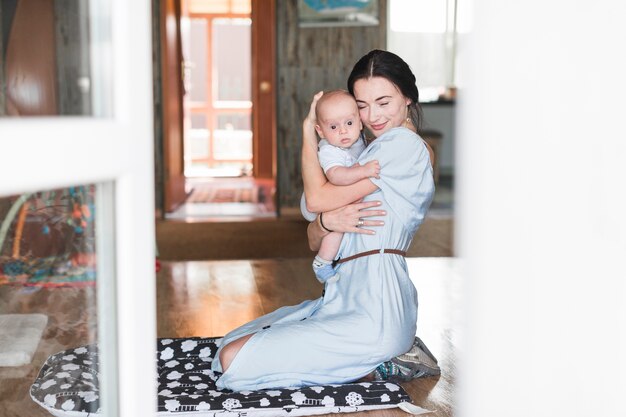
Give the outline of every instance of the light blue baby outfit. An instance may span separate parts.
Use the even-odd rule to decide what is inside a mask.
[[[326,282],[323,297],[296,305],[284,307],[237,328],[224,337],[222,346],[248,334],[255,333],[238,353],[228,370],[217,381],[218,388],[236,391],[352,382],[372,372],[379,364],[411,349],[416,331],[417,311],[417,292],[408,275],[406,261],[402,256],[394,254],[376,254],[341,263],[337,268],[339,279]],[[374,140],[360,156],[358,162],[362,164],[377,159],[381,167],[380,179],[370,178],[380,189],[365,197],[365,201],[380,200],[387,215],[382,218],[386,226],[376,229],[376,235],[344,233],[338,257],[344,257],[375,249],[392,249],[407,250],[415,233],[422,222],[434,194],[434,185],[429,155],[424,143],[416,134],[405,128],[394,128]],[[222,372],[218,353],[211,367],[215,371]]]
[[[325,175],[330,168],[337,166],[349,167],[353,166],[358,159],[360,155],[366,148],[364,137],[360,137],[353,145],[348,148],[343,148],[332,145],[325,139],[321,139],[318,144],[318,158]],[[301,197],[300,206],[303,216],[307,221],[311,222],[316,219],[317,213],[310,212],[306,207],[306,201],[304,192]]]

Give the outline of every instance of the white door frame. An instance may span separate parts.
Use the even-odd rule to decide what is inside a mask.
[[[156,396],[155,375],[156,303],[154,260],[155,237],[154,230],[154,189],[153,162],[151,4],[150,0],[90,0],[91,20],[92,89],[97,115],[92,117],[46,117],[0,118],[0,196],[4,196],[81,184],[106,183],[99,195],[106,195],[107,188],[111,192],[97,208],[97,213],[114,220],[109,249],[99,247],[98,260],[100,265],[107,258],[115,261],[109,273],[99,267],[98,274],[99,287],[116,290],[112,305],[98,305],[100,349],[105,349],[105,358],[118,360],[104,364],[103,373],[115,377],[105,387],[104,400],[108,398],[119,398],[117,410],[103,409],[107,416],[119,415],[124,417],[147,416],[156,414]],[[108,230],[101,225],[97,232],[101,235]],[[107,328],[115,333],[107,335]]]

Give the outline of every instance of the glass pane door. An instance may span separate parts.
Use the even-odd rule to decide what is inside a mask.
[[[155,316],[152,94],[150,1],[142,0],[129,2],[120,0],[58,1],[17,0],[0,2],[1,66],[0,77],[0,287],[0,409],[9,415],[48,416],[99,412],[103,416],[149,416],[155,413]]]
[[[105,336],[115,343],[113,311],[106,318],[106,327],[100,329],[102,306],[115,302],[114,293],[107,271],[112,271],[114,266],[107,255],[113,242],[111,234],[106,232],[112,225],[112,219],[105,219],[108,211],[105,201],[113,196],[104,196],[111,187],[104,184],[87,184],[0,197],[0,331],[2,338],[0,345],[0,408],[10,415],[43,416],[54,410],[81,412],[113,411],[117,402],[115,390],[106,390],[104,377],[115,379],[116,370],[100,373],[101,361],[109,353],[104,350],[100,353],[98,343]]]
[[[186,0],[183,5],[189,17],[184,19],[182,25],[183,55],[185,59],[185,92],[184,100],[185,118],[185,177],[202,177],[249,176],[252,172],[252,150],[251,39],[250,1],[225,2],[221,4]]]

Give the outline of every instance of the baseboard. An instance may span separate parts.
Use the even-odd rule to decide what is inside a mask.
[[[300,209],[300,207],[280,207],[279,216],[282,218],[287,218],[292,219],[290,218],[302,219],[302,215]]]
[[[160,221],[156,223],[157,244],[161,260],[179,261],[190,260],[262,259],[271,258],[308,258],[315,255],[308,246],[307,235],[308,222],[299,215],[292,218],[281,215],[280,218],[247,222],[205,222],[191,223],[167,221]],[[440,218],[427,217],[418,231],[408,252],[409,256],[453,256],[453,221],[452,217]],[[287,212],[293,215],[294,209]]]

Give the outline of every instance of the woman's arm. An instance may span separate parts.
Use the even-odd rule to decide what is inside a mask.
[[[375,231],[364,228],[365,227],[383,226],[385,221],[375,220],[367,220],[368,217],[386,215],[385,210],[368,210],[381,205],[380,201],[370,201],[351,204],[334,210],[322,213],[312,222],[308,225],[307,232],[310,250],[315,251],[319,250],[322,239],[331,231],[360,233],[374,235]],[[363,224],[359,226],[359,220],[363,220]],[[323,217],[323,227],[321,223]]]
[[[377,187],[369,179],[365,179],[348,186],[336,186],[328,182],[319,163],[317,152],[317,141],[315,129],[315,106],[323,93],[321,92],[314,96],[309,113],[303,123],[302,166],[302,174],[308,210],[315,213],[331,210],[344,206],[362,198],[375,191]]]

